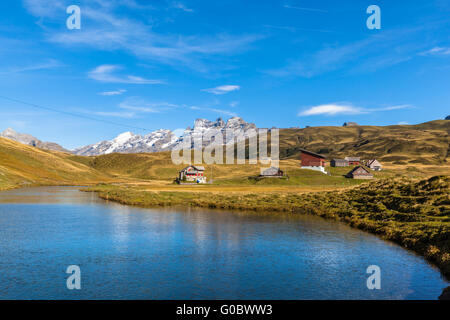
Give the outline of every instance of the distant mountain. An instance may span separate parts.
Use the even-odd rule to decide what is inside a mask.
[[[112,140],[108,141],[103,141],[74,150],[73,152],[78,155],[90,156],[114,153],[142,153],[163,151],[170,150],[170,147],[179,139],[169,130],[158,130],[143,136],[134,134],[131,132],[122,133]]]
[[[73,151],[76,155],[93,156],[114,153],[146,153],[167,151],[183,147],[186,141],[191,141],[191,149],[196,138],[203,137],[203,147],[210,145],[214,140],[214,136],[219,132],[223,133],[224,144],[236,137],[248,137],[250,129],[256,129],[255,124],[249,123],[238,117],[233,117],[224,122],[222,118],[218,118],[215,122],[205,119],[196,119],[193,128],[188,127],[181,137],[177,137],[172,131],[163,129],[152,132],[146,135],[138,135],[131,132],[126,132],[121,134],[112,140],[100,142],[79,148]]]
[[[12,129],[13,128],[9,128],[0,133],[0,137],[6,138],[12,140],[31,146],[37,147],[42,149],[58,151],[65,152],[70,152],[65,149],[57,143],[49,142],[44,142],[28,134],[19,133]]]
[[[355,122],[345,122],[343,125],[343,127],[348,127],[357,126],[359,125]]]
[[[450,115],[446,117],[445,120],[450,120]]]

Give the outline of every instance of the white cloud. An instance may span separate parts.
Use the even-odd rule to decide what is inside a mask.
[[[327,104],[323,105],[320,105],[311,107],[306,110],[303,111],[298,114],[300,116],[322,115],[326,115],[349,114],[358,114],[363,112],[360,109],[350,105]]]
[[[54,0],[24,0],[25,8],[42,22],[42,27],[48,41],[69,47],[88,47],[105,51],[112,51],[123,50],[143,60],[149,60],[171,65],[181,65],[201,72],[205,72],[228,67],[229,56],[239,54],[249,49],[251,44],[266,36],[259,34],[245,34],[231,35],[223,33],[215,34],[191,34],[187,36],[180,34],[157,32],[153,25],[153,20],[140,18],[142,14],[131,15],[124,16],[119,8],[125,5],[132,11],[140,9],[137,1],[80,0],[79,5],[82,10],[83,24],[90,26],[76,32],[54,29],[52,22],[60,22],[60,15],[66,9],[60,10],[62,1]],[[193,10],[179,4],[178,9]],[[53,4],[58,4],[56,12]],[[214,60],[214,64],[208,63]]]
[[[194,10],[189,8],[184,4],[180,2],[173,2],[172,5],[173,8],[179,9],[186,12],[194,12]]]
[[[282,7],[290,9],[294,9],[303,11],[318,12],[326,13],[328,12],[327,10],[311,8],[301,7],[293,6],[289,5],[285,5]]]
[[[102,116],[110,117],[127,118],[127,119],[136,117],[135,116],[135,113],[131,112],[92,112],[91,114]]]
[[[293,77],[298,76],[308,78],[331,72],[338,71],[351,74],[373,72],[409,61],[421,53],[428,45],[426,35],[434,31],[435,26],[420,25],[415,27],[402,28],[384,31],[380,34],[373,35],[354,42],[346,43],[325,43],[322,48],[314,52],[303,51],[297,57],[291,58],[284,67],[265,71],[267,74],[279,77]]]
[[[129,110],[134,112],[143,113],[157,113],[178,107],[176,104],[172,104],[167,102],[149,102],[145,100],[138,97],[131,97],[120,103],[119,106],[120,108]]]
[[[112,91],[100,92],[99,95],[108,96],[121,95],[127,91],[123,89],[119,89],[121,90]]]
[[[435,47],[431,49],[422,53],[422,55],[428,55],[441,56],[445,56],[450,55],[450,47]]]
[[[9,71],[12,73],[18,73],[25,72],[42,70],[56,68],[64,66],[64,64],[54,59],[50,59],[46,61],[41,63],[37,63],[37,64],[14,68]]]
[[[196,110],[203,111],[212,112],[225,115],[231,116],[234,117],[238,115],[234,112],[227,110],[215,108],[206,107],[190,106],[192,107],[188,107],[192,110]]]
[[[409,123],[404,121],[400,121],[402,122],[398,122],[398,125],[409,125]]]
[[[122,67],[115,65],[100,65],[88,73],[89,77],[95,80],[102,82],[114,83],[135,84],[161,84],[165,83],[161,80],[146,79],[144,78],[132,75],[115,75],[114,72],[118,71]]]
[[[351,104],[345,104],[331,103],[333,104],[328,104],[313,106],[306,109],[298,113],[298,116],[304,116],[325,115],[330,116],[342,114],[363,114],[375,112],[396,110],[409,108],[413,108],[413,106],[407,104],[403,105],[398,105],[379,108],[364,108],[352,106]]]
[[[230,92],[235,91],[240,89],[240,86],[236,85],[224,85],[213,88],[205,89],[201,90],[207,92],[217,95],[220,95],[225,94]]]

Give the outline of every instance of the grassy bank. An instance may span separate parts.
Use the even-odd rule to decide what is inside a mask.
[[[298,213],[315,215],[344,222],[352,226],[378,235],[387,240],[393,241],[406,248],[414,251],[439,267],[443,274],[450,279],[450,176],[436,176],[428,179],[417,181],[404,178],[390,179],[383,179],[340,190],[310,193],[272,192],[267,188],[257,188],[252,192],[229,193],[208,191],[208,188],[193,191],[183,187],[176,191],[164,191],[146,190],[145,187],[127,186],[99,185],[85,190],[97,192],[101,198],[126,204],[145,207],[166,206],[186,206],[210,208]]]

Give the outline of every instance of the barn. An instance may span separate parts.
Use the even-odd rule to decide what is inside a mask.
[[[326,164],[325,162],[325,158],[324,156],[304,149],[300,149],[301,153],[301,168],[304,169],[309,169],[319,171],[326,173],[325,169],[324,168]]]
[[[373,177],[369,170],[362,166],[358,166],[354,168],[348,173],[346,175],[347,178],[360,179],[372,179]]]

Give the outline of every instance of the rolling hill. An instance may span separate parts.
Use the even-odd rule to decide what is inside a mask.
[[[19,186],[34,185],[64,185],[91,184],[100,181],[112,181],[108,176],[81,162],[72,160],[69,154],[56,151],[45,150],[30,146],[5,138],[0,138],[0,190]]]
[[[305,177],[305,170],[299,170],[299,160],[301,148],[325,155],[328,160],[348,156],[359,156],[366,159],[377,158],[386,166],[396,167],[392,174],[414,174],[418,173],[422,176],[437,174],[448,174],[450,166],[448,158],[450,151],[450,120],[438,120],[416,125],[400,125],[383,127],[371,126],[325,127],[313,127],[301,129],[280,129],[280,165],[291,177],[296,176],[306,179],[321,181],[313,177]],[[118,153],[96,156],[80,156],[62,152],[45,150],[0,137],[0,189],[26,185],[85,184],[118,181],[139,182],[151,180],[170,182],[176,177],[178,172],[185,165],[173,165],[170,152],[124,154]],[[250,165],[220,165],[206,166],[208,179],[212,175],[216,182],[228,180],[237,184],[249,183],[248,178],[259,174],[261,165]],[[291,179],[289,183],[294,183],[295,179]],[[342,175],[337,170],[335,174]]]
[[[371,126],[323,127],[311,127],[303,129],[280,129],[280,158],[298,158],[301,148],[325,155],[328,159],[337,158],[342,158],[346,156],[359,156],[365,159],[376,158],[384,162],[400,165],[411,164],[448,164],[450,152],[450,120],[438,120],[416,125]]]

